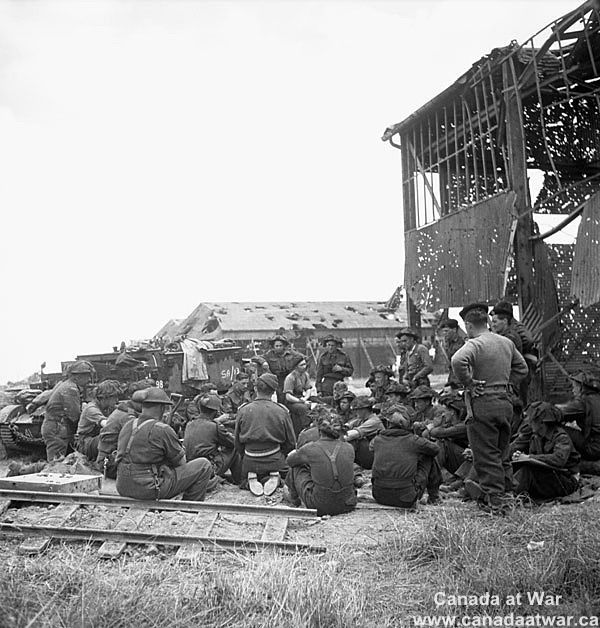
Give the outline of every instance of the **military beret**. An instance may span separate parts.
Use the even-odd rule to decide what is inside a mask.
[[[513,306],[509,302],[505,300],[501,300],[494,306],[490,313],[491,315],[498,314],[504,314],[508,315],[512,317],[513,315]]]
[[[396,335],[396,338],[400,338],[403,336],[409,336],[415,338],[417,341],[420,337],[419,333],[413,328],[411,327],[404,327],[406,328],[401,328]]]
[[[265,373],[259,376],[258,381],[262,381],[263,383],[274,391],[278,389],[279,384],[278,379],[274,374],[270,373]]]
[[[409,399],[420,399],[433,398],[437,396],[436,392],[428,386],[424,385],[419,385],[421,386],[416,387],[414,391],[409,395]]]
[[[91,363],[85,360],[78,360],[68,366],[66,371],[67,375],[78,374],[88,374],[92,375],[95,373],[95,369]]]
[[[356,397],[352,402],[351,406],[353,409],[370,408],[374,405],[375,401],[373,398],[365,395],[361,395]]]
[[[300,354],[294,358],[290,361],[290,365],[293,369],[294,368],[303,361],[307,360],[306,356]]]
[[[350,399],[352,402],[356,397],[356,396],[354,392],[346,390],[340,397],[339,400],[344,399]]]
[[[403,405],[396,404],[387,408],[384,417],[388,424],[406,428],[410,427],[411,419],[408,410]]]
[[[483,303],[471,303],[463,308],[459,313],[460,317],[464,320],[467,313],[473,310],[478,309],[483,310],[487,315],[488,311],[488,305]]]
[[[548,402],[538,401],[530,404],[525,411],[526,416],[531,422],[536,420],[545,423],[561,423],[563,416],[561,410],[554,405]]]
[[[147,394],[148,388],[144,388],[146,389],[139,389],[133,392],[131,396],[131,401],[135,402],[136,403],[142,403],[145,399]]]
[[[442,319],[438,324],[438,329],[449,328],[454,329],[458,329],[459,326],[458,321],[454,320],[456,319],[447,318],[446,319]]]
[[[209,393],[200,397],[199,402],[198,400],[199,405],[210,409],[217,410],[222,410],[221,400],[218,395]]]
[[[568,377],[573,381],[575,381],[584,386],[588,388],[597,392],[600,392],[600,377],[595,373],[588,369],[584,369],[573,375]]]

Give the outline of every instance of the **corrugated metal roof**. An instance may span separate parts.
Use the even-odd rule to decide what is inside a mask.
[[[600,193],[595,193],[587,202],[584,208],[578,232],[573,263],[572,274],[571,295],[579,300],[581,306],[585,308],[600,301]]]
[[[274,333],[279,329],[299,331],[304,330],[327,330],[362,329],[394,329],[406,325],[406,308],[404,303],[395,313],[385,308],[385,301],[377,302],[367,301],[335,302],[250,302],[202,303],[178,327],[179,333],[194,336],[213,334],[218,330],[219,335],[234,331],[270,331]]]

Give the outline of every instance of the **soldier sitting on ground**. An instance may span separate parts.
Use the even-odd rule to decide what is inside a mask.
[[[370,388],[372,396],[377,404],[387,400],[387,394],[389,386],[392,384],[393,371],[391,367],[387,365],[381,364],[373,368],[370,373],[370,376],[365,385]]]
[[[233,483],[239,484],[241,480],[241,461],[234,449],[235,442],[233,434],[216,421],[222,410],[221,401],[217,395],[207,394],[198,400],[200,413],[197,418],[187,423],[185,430],[184,443],[187,459],[192,460],[199,458],[205,458],[211,462],[215,475],[225,478],[225,473],[230,470]]]
[[[240,407],[237,416],[235,434],[235,442],[236,450],[242,458],[242,481],[241,488],[249,488],[254,495],[272,495],[279,485],[281,475],[287,472],[286,456],[295,447],[296,441],[289,413],[286,407],[279,403],[272,401],[272,396],[278,389],[278,379],[273,373],[264,373],[258,379],[256,384],[257,396],[255,400]],[[262,480],[268,478],[263,487]]]
[[[222,403],[223,411],[234,417],[240,406],[253,400],[249,390],[250,376],[244,371],[237,374],[234,381],[229,389],[222,398]],[[234,421],[231,426],[234,427]]]
[[[335,402],[334,408],[338,414],[342,419],[344,423],[348,423],[354,418],[351,407],[352,403],[357,396],[352,392],[347,390],[342,395],[336,403]]]
[[[578,486],[577,474],[580,457],[567,433],[560,425],[562,414],[558,408],[547,402],[533,402],[525,411],[531,431],[529,436],[516,439],[511,445],[511,449],[514,472],[515,493],[528,495],[534,499],[551,499],[568,495],[576,490]]]
[[[350,442],[354,448],[355,452],[355,460],[358,465],[364,469],[371,469],[373,462],[373,452],[369,449],[369,444],[376,434],[383,429],[383,425],[380,419],[373,411],[374,401],[372,397],[366,396],[357,396],[351,406],[355,416],[347,425],[348,431],[346,435],[346,440]]]
[[[349,512],[355,508],[357,502],[356,491],[354,487],[354,448],[342,439],[344,427],[339,418],[331,412],[324,412],[317,417],[318,441],[309,442],[298,449],[289,453],[287,463],[290,468],[286,478],[287,498],[295,507],[303,503],[308,508],[316,508],[318,516],[339,514]]]
[[[94,392],[94,399],[85,405],[80,417],[75,438],[76,449],[94,463],[98,454],[98,445],[101,428],[106,425],[108,417],[116,407],[121,393],[121,387],[118,381],[112,380],[106,380],[98,384]]]
[[[132,398],[125,402],[120,402],[109,416],[105,425],[101,428],[98,441],[97,467],[102,470],[106,477],[115,479],[117,471],[116,458],[118,439],[120,433],[125,424],[138,416],[142,410],[142,402],[145,397],[147,389],[153,386],[150,380],[144,380],[130,384],[129,389]]]
[[[568,420],[570,415],[574,416],[577,427],[566,426],[565,428],[582,459],[581,468],[582,473],[592,473],[599,474],[600,466],[596,461],[600,461],[600,376],[595,369],[587,368],[571,377],[574,399],[564,404],[557,405]]]
[[[439,405],[433,405],[433,400],[438,394],[428,386],[420,385],[409,395],[408,399],[411,400],[414,406],[415,413],[413,417],[413,428],[416,434],[427,436],[430,429],[435,426],[439,426],[442,424],[444,411]]]
[[[439,487],[441,480],[434,457],[440,452],[436,443],[416,435],[412,432],[409,415],[403,406],[398,405],[387,409],[384,419],[387,427],[372,439],[371,446],[374,456],[372,475],[372,496],[378,503],[408,509],[414,508],[417,502],[423,495],[426,487],[428,491],[428,504],[439,504]]]
[[[283,391],[285,398],[284,404],[289,410],[296,438],[303,429],[307,427],[310,422],[308,414],[310,407],[308,400],[308,394],[311,389],[311,385],[307,370],[307,361],[305,357],[299,354],[293,362],[293,369],[286,377],[284,382]]]
[[[213,476],[212,466],[208,460],[201,458],[187,462],[185,452],[172,428],[161,421],[166,410],[172,403],[165,392],[158,388],[149,388],[142,402],[142,411],[140,415],[126,424],[119,434],[116,462],[118,466],[116,488],[120,495],[145,500],[170,499],[183,492],[184,500],[203,501],[207,490],[215,487],[219,482]]]

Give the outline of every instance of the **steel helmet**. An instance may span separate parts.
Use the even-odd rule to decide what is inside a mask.
[[[88,374],[92,375],[96,372],[93,366],[90,362],[83,360],[77,360],[67,368],[67,375],[78,374]]]
[[[163,389],[157,388],[155,387],[146,389],[146,395],[141,404],[151,404],[174,405]]]

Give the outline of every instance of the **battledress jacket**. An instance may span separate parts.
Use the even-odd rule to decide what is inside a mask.
[[[206,417],[200,417],[187,423],[185,430],[184,441],[184,446],[188,460],[192,460],[198,458],[205,458],[211,460],[217,455],[220,449],[233,449],[234,445],[234,438],[232,433],[223,426]]]
[[[337,348],[332,354],[325,350],[320,356],[317,363],[316,380],[316,386],[317,390],[321,390],[324,386],[329,390],[333,390],[333,384],[338,381],[342,381],[346,377],[353,376],[354,368],[350,359],[347,354]],[[340,366],[341,370],[337,371],[333,371],[334,364]],[[322,380],[330,380],[326,383]]]
[[[116,451],[119,435],[124,425],[137,416],[136,411],[126,402],[120,402],[109,416],[105,425],[100,430],[100,435],[98,445],[98,454],[97,461],[102,462],[105,458],[109,458],[112,453]]]
[[[67,379],[59,384],[54,388],[46,405],[45,410],[45,419],[60,422],[68,422],[73,429],[78,423],[81,411],[82,391],[74,381]]]
[[[415,344],[410,351],[406,352],[403,361],[400,366],[401,370],[408,381],[417,385],[422,384],[429,385],[429,380],[428,376],[433,370],[433,363],[428,350],[423,344]]]
[[[553,467],[565,469],[573,473],[577,472],[580,459],[580,454],[576,451],[571,439],[564,429],[559,426],[555,426],[543,437],[534,433],[530,433],[528,441],[523,439],[514,442],[511,446],[511,454],[518,450],[528,454],[532,457]]]
[[[298,358],[303,357],[300,353],[288,347],[282,354],[278,354],[272,349],[268,351],[262,356],[255,358],[257,362],[262,366],[268,365],[270,372],[278,377],[279,389],[282,390],[286,376],[293,370],[297,362]]]
[[[436,443],[416,435],[401,427],[391,427],[378,434],[371,442],[370,447],[374,453],[374,460],[372,470],[372,482],[382,488],[392,488],[398,491],[400,500],[408,503],[412,502],[417,498],[418,492],[415,481],[420,457],[426,456],[435,457],[441,451]]]
[[[236,449],[241,455],[247,450],[253,453],[260,453],[272,450],[278,446],[283,454],[287,455],[295,446],[295,436],[289,412],[285,406],[267,399],[257,399],[240,407],[237,416],[235,432],[235,443]]]

